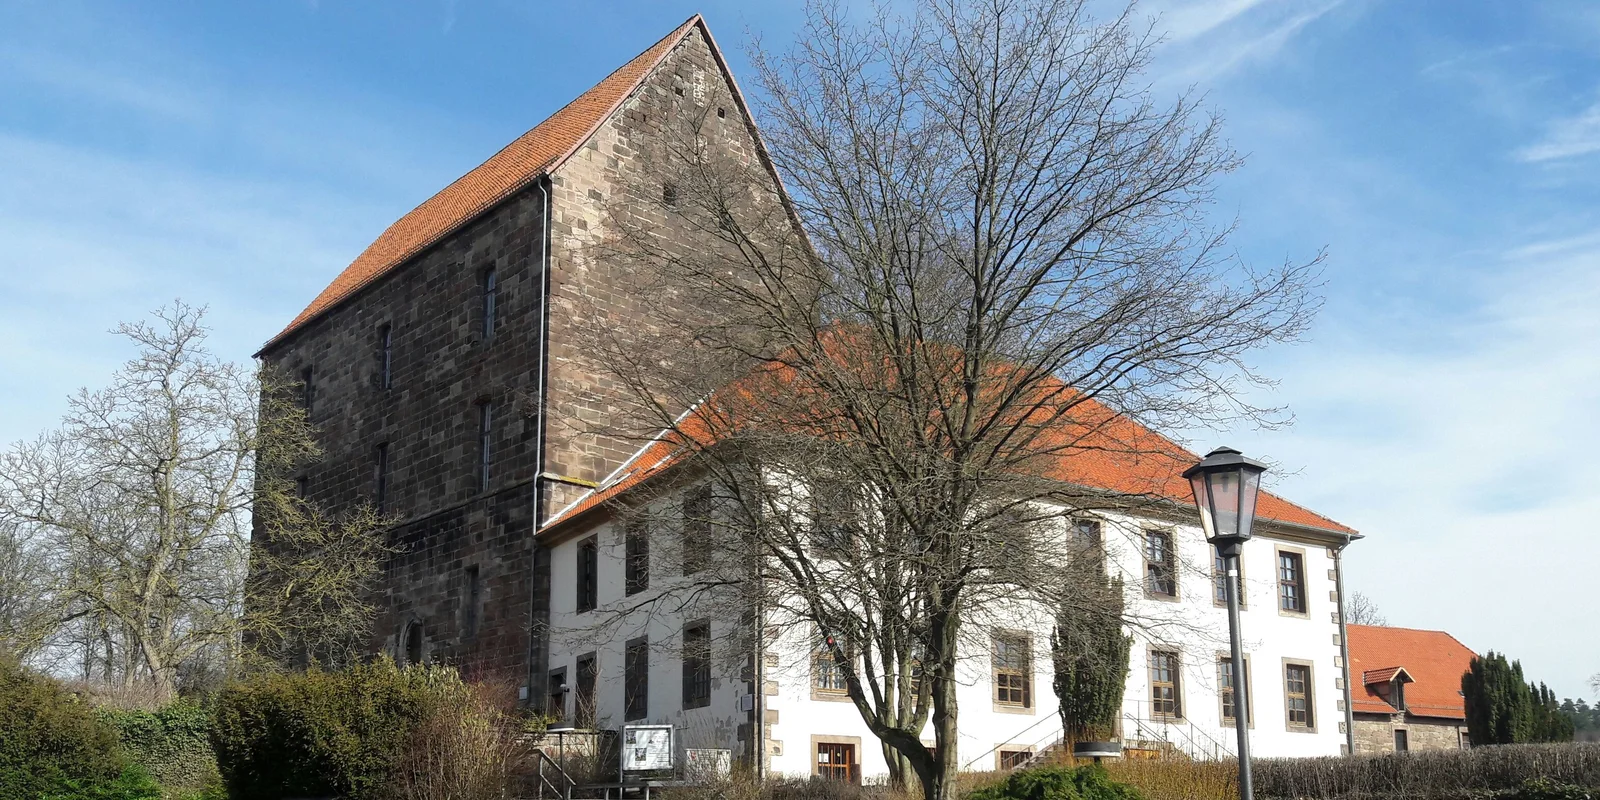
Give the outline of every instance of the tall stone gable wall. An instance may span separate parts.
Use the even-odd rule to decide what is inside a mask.
[[[535,478],[536,394],[544,231],[542,196],[536,187],[519,193],[262,354],[297,378],[306,366],[312,369],[312,421],[319,426],[325,456],[304,470],[310,499],[332,512],[373,500],[376,489],[377,445],[387,442],[390,466],[384,510],[401,518],[391,537],[401,551],[388,565],[371,647],[400,656],[407,626],[420,625],[425,657],[520,677],[525,666],[533,588],[533,482]],[[494,404],[489,489],[481,491],[478,464],[479,403]],[[482,300],[484,272],[492,266],[498,283],[496,325],[492,338],[483,338]],[[379,380],[379,330],[391,325],[392,388],[382,389]],[[470,609],[469,569],[478,568],[478,603]],[[476,633],[466,630],[475,614]]]
[[[582,481],[601,481],[640,446],[634,439],[594,434],[592,424],[619,410],[605,395],[615,390],[587,347],[601,331],[624,330],[653,299],[628,292],[625,268],[585,257],[583,246],[604,235],[610,218],[605,201],[625,182],[642,178],[637,153],[673,114],[707,112],[713,140],[737,154],[754,157],[755,143],[701,31],[696,27],[585,145],[550,180],[552,229],[547,243],[540,186],[528,187],[261,354],[295,376],[308,366],[313,370],[313,421],[320,427],[325,457],[304,470],[310,499],[333,512],[373,499],[377,446],[388,444],[387,510],[401,517],[392,539],[401,550],[388,565],[372,647],[403,657],[407,628],[420,625],[425,657],[518,679],[531,676],[529,697],[542,697],[543,648],[538,635],[551,570],[573,567],[549,564],[533,540],[538,520],[560,509],[584,490],[577,483],[547,482],[543,511],[533,508],[537,465],[539,340],[543,248],[548,244],[550,263],[546,473]],[[477,467],[478,405],[486,401],[495,405],[490,485],[480,491]],[[482,280],[491,266],[498,280],[498,326],[488,341],[481,336]],[[392,329],[392,389],[379,387],[379,329],[387,323]],[[478,569],[478,604],[472,608],[468,574]]]
[[[591,246],[612,232],[612,215],[620,213],[656,213],[633,204],[626,208],[607,202],[626,186],[651,188],[643,152],[664,136],[664,126],[702,118],[701,135],[739,159],[756,159],[757,146],[702,30],[694,28],[614,115],[553,176],[552,258],[548,472],[585,481],[601,481],[641,447],[640,431],[610,424],[623,409],[604,397],[615,390],[602,364],[588,348],[601,335],[627,336],[631,326],[641,324],[643,308],[673,301],[631,293],[627,265],[596,256]],[[581,485],[555,483],[550,486],[550,512],[555,513],[585,491]],[[663,226],[665,235],[681,237],[675,244],[692,248],[694,235]],[[691,305],[678,305],[677,313],[705,313]],[[642,222],[659,227],[668,221],[659,216]]]

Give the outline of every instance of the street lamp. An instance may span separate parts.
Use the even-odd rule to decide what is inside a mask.
[[[1235,720],[1238,748],[1240,796],[1242,800],[1253,800],[1253,789],[1247,727],[1250,703],[1241,642],[1239,610],[1239,560],[1244,542],[1251,538],[1261,474],[1266,471],[1266,465],[1245,457],[1238,450],[1220,446],[1182,474],[1189,480],[1206,537],[1224,561],[1225,586],[1231,645],[1233,694],[1235,703]]]

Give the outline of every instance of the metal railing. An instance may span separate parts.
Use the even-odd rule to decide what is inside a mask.
[[[1222,760],[1234,757],[1233,748],[1213,736],[1205,729],[1186,719],[1157,718],[1149,713],[1145,701],[1132,700],[1124,702],[1124,712],[1122,716],[1123,736],[1125,743],[1132,739],[1149,743],[1164,744],[1181,751],[1190,758],[1202,760]],[[1137,738],[1129,735],[1129,727],[1137,734]],[[1133,713],[1127,713],[1130,705]]]
[[[969,770],[976,764],[990,758],[999,750],[1027,747],[1033,751],[1033,756],[1028,759],[1029,764],[1052,746],[1061,742],[1063,734],[1059,714],[1050,713],[1039,718],[1030,725],[1007,739],[1005,743],[991,748],[965,764],[960,768],[964,771]]]
[[[571,800],[576,782],[566,770],[542,748],[536,748],[537,762],[536,772],[538,797],[543,799],[547,790],[555,797],[564,800]],[[553,771],[554,777],[547,775],[547,770]]]

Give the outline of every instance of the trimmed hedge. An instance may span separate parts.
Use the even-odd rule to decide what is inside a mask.
[[[1133,787],[1113,781],[1102,768],[1092,765],[1077,767],[1049,766],[1015,771],[999,783],[972,791],[966,795],[966,800],[1144,800],[1144,796]]]
[[[285,797],[338,797],[350,800],[373,800],[384,797],[400,765],[416,727],[431,714],[431,703],[438,693],[429,690],[438,669],[399,669],[386,659],[333,672],[313,668],[303,673],[270,674],[227,686],[217,696],[210,736],[223,780],[231,800],[274,800]]]
[[[1566,791],[1565,786],[1591,790],[1600,789],[1600,743],[1485,746],[1471,749],[1366,756],[1259,760],[1254,765],[1256,795],[1261,798],[1316,798],[1320,800],[1359,800],[1365,798],[1435,798],[1447,800],[1507,797],[1511,798],[1566,797],[1548,791]]]
[[[0,798],[33,798],[63,795],[119,780],[125,766],[114,731],[94,714],[92,708],[51,679],[29,673],[14,661],[0,659]]]
[[[210,717],[205,709],[194,703],[181,700],[153,711],[105,709],[99,713],[116,729],[118,738],[127,756],[168,789],[200,789],[214,785],[219,781],[216,758],[210,743]]]

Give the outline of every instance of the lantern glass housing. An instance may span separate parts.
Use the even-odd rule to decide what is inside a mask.
[[[1189,479],[1206,538],[1212,542],[1242,542],[1251,538],[1261,474],[1267,469],[1263,463],[1245,457],[1236,449],[1221,447],[1211,452],[1198,464],[1185,471],[1184,477]]]

